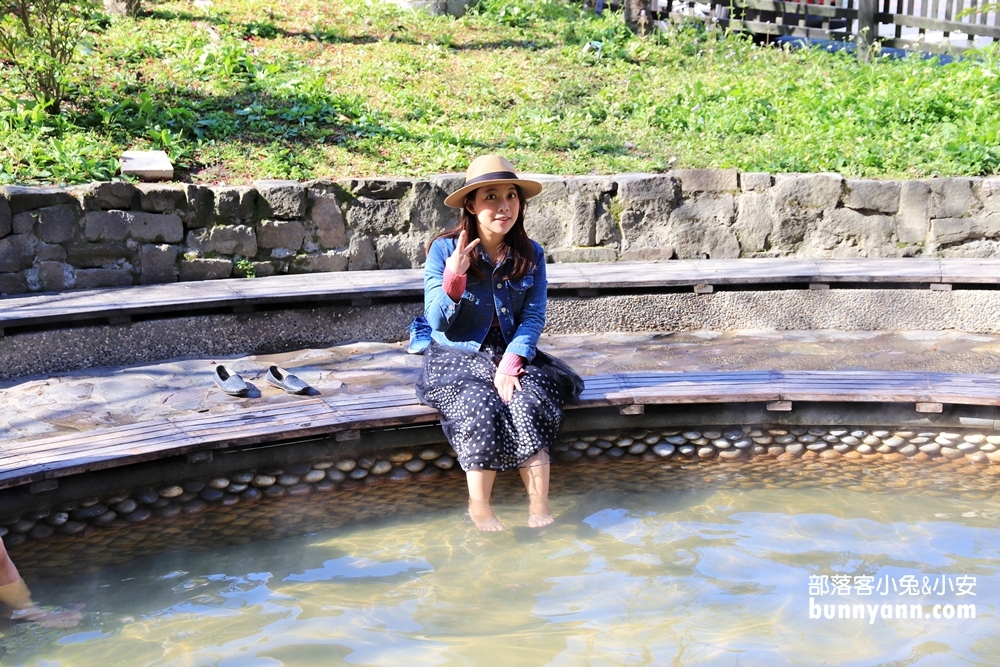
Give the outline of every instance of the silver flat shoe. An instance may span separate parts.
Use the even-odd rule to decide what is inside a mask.
[[[217,365],[213,376],[215,382],[225,393],[236,396],[243,396],[247,394],[249,388],[245,381],[237,374],[230,373],[223,365]]]
[[[276,366],[273,365],[269,367],[265,377],[266,382],[275,387],[282,389],[288,393],[297,394],[303,394],[307,392],[311,389],[310,385],[306,383],[299,378]]]

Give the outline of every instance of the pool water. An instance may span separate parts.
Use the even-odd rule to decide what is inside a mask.
[[[460,506],[461,480],[446,480],[455,505],[406,517],[367,508],[375,516],[334,529],[207,550],[157,554],[85,575],[30,581],[36,600],[66,606],[83,603],[84,621],[73,629],[46,629],[18,623],[3,629],[3,665],[188,665],[805,665],[991,665],[1000,653],[1000,625],[997,621],[1000,499],[993,479],[951,465],[843,471],[835,465],[800,476],[823,482],[772,484],[754,467],[603,464],[557,469],[556,525],[535,532],[524,527],[527,510],[513,474],[502,477],[497,514],[509,530],[492,535],[477,532]],[[824,618],[823,605],[864,605],[864,618]],[[921,604],[926,618],[883,618],[883,609]],[[974,603],[976,618],[945,618],[947,607]],[[861,490],[868,477],[900,487],[885,494]],[[618,470],[618,485],[585,482],[611,469]],[[845,574],[849,585],[839,596],[830,585]],[[285,511],[314,501],[290,498]],[[861,594],[868,576],[872,585],[888,588]],[[915,577],[919,595],[905,595]]]

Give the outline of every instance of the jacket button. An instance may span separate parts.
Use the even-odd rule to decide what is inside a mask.
[[[506,313],[507,311],[508,310],[504,307],[502,307],[501,310],[502,313]]]
[[[503,286],[502,283],[497,283],[497,289],[502,289]]]

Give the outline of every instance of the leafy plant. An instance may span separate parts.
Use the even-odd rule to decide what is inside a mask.
[[[83,39],[87,29],[86,15],[91,8],[85,0],[74,2],[67,0],[12,0],[0,21],[0,55],[9,62],[25,90],[49,113],[58,114],[69,83],[71,67],[83,45]]]
[[[256,278],[256,271],[252,261],[244,258],[245,259],[239,259],[235,261],[235,267],[238,274],[242,274],[243,278],[252,279]]]

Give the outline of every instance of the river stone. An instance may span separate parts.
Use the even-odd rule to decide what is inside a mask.
[[[365,455],[357,458],[357,465],[365,469],[369,470],[374,466],[377,460],[375,456],[369,455]]]
[[[628,454],[635,456],[639,456],[643,454],[647,451],[648,445],[643,442],[638,442],[631,445],[628,449]]]
[[[713,440],[718,439],[722,437],[722,433],[717,430],[707,430],[702,433],[702,437],[708,438],[709,440]]]
[[[696,448],[692,445],[684,445],[678,448],[679,453],[685,456],[693,456],[696,452]]]
[[[239,494],[246,490],[249,484],[246,483],[232,483],[224,489],[227,493],[234,494]]]
[[[767,448],[766,450],[769,455],[775,457],[779,456],[785,452],[784,447],[774,445]],[[758,447],[762,447],[762,445],[755,445]]]
[[[285,473],[277,477],[276,482],[282,486],[289,487],[299,484],[301,478],[297,475]]]
[[[387,479],[392,482],[403,482],[408,481],[411,477],[411,473],[404,468],[400,467],[394,467],[388,476]]]
[[[884,445],[895,448],[907,442],[901,437],[895,435],[891,437],[884,440]],[[873,444],[872,442],[867,444]]]
[[[302,483],[289,487],[287,490],[289,496],[302,496],[310,494],[313,490],[311,485],[307,483]]]
[[[785,448],[785,452],[792,455],[798,455],[802,453],[805,448],[805,446],[799,443],[794,443],[789,445]]]
[[[113,505],[113,510],[117,513],[123,515],[128,514],[136,510],[139,504],[134,500],[130,499],[126,499]]]
[[[829,444],[824,441],[819,441],[806,445],[807,450],[812,451],[821,451],[827,448]]]
[[[713,447],[700,447],[697,451],[698,456],[701,458],[710,458],[715,455],[716,451]]]
[[[368,476],[368,470],[364,468],[356,468],[351,471],[349,475],[350,479],[357,480],[363,479]]]
[[[189,501],[182,506],[182,509],[184,513],[189,515],[201,512],[208,508],[208,503],[198,497]]]
[[[839,443],[833,446],[833,451],[837,451],[839,453],[843,453],[851,449],[850,445],[848,445],[841,443]]]
[[[392,470],[393,466],[388,460],[380,459],[375,462],[370,469],[370,472],[375,475],[384,475],[388,473]]]
[[[225,493],[222,497],[220,501],[221,505],[226,507],[235,505],[239,503],[241,498],[238,494]]]
[[[762,455],[767,453],[767,448],[760,445],[753,445],[749,449],[751,455],[756,456]]]
[[[15,533],[28,533],[35,525],[35,521],[23,518],[9,526],[10,530]]]
[[[152,515],[152,510],[142,507],[134,510],[123,517],[126,522],[133,523],[139,523],[148,520]]]
[[[388,460],[393,463],[404,463],[413,459],[414,457],[413,453],[409,451],[404,450],[402,451],[397,451],[392,453],[388,456]]]
[[[199,494],[202,499],[208,502],[213,503],[218,502],[223,497],[224,493],[222,490],[211,487],[206,487]]]
[[[443,455],[434,461],[434,465],[443,470],[448,470],[452,468],[455,464],[455,459],[450,456]]]
[[[603,439],[598,439],[600,440],[595,441],[594,445],[601,448],[605,450],[609,449],[613,446],[611,442]]]
[[[650,434],[643,438],[643,442],[648,445],[654,445],[659,442],[663,438],[658,434]],[[681,436],[669,436],[672,438],[678,438],[682,442],[686,442],[686,439]]]
[[[625,454],[625,450],[619,447],[612,447],[606,451],[607,455],[613,458],[620,458]]]
[[[689,441],[693,441],[698,439],[702,437],[702,433],[699,431],[687,431],[682,433],[684,438]]]
[[[85,523],[70,520],[59,527],[59,533],[66,535],[76,535],[82,532],[86,527]]]
[[[96,497],[91,497],[78,501],[77,503],[79,507],[90,507],[99,503],[100,499]],[[70,511],[69,509],[65,511]]]
[[[164,487],[159,490],[159,495],[164,498],[174,498],[179,496],[184,493],[184,489],[179,485],[173,485]]]
[[[688,439],[681,435],[676,435],[665,438],[666,443],[676,446],[680,446],[688,443]],[[658,439],[653,443],[646,443],[649,444],[655,444],[660,440]]]
[[[186,491],[172,500],[176,502],[182,504],[189,502],[197,497],[197,493]]]
[[[796,441],[796,436],[791,434],[787,434],[775,436],[774,442],[784,445],[790,444]]]
[[[559,453],[558,456],[559,460],[569,463],[579,460],[583,455],[579,450],[571,449],[564,452]]]
[[[337,488],[337,484],[333,482],[328,479],[325,479],[313,485],[316,492],[324,493],[332,491]]]
[[[708,445],[710,442],[706,437],[701,437],[690,441],[692,445],[699,446]]]
[[[817,441],[819,437],[806,433],[808,434],[802,434],[797,437],[798,441],[803,444],[810,444]]]
[[[341,471],[347,473],[351,472],[356,468],[357,464],[356,460],[350,459],[347,459],[340,461],[336,464],[336,468]]]
[[[590,447],[589,443],[583,440],[577,440],[572,443],[572,448],[579,451],[585,451]]]
[[[92,506],[80,508],[72,512],[70,516],[74,521],[86,521],[95,518],[108,512],[108,507],[100,503]]]
[[[335,468],[331,468],[326,471],[327,479],[334,483],[338,484],[343,482],[347,479],[347,475],[343,472]]]
[[[918,448],[912,444],[908,444],[898,449],[899,453],[907,457],[911,457],[918,453]]]
[[[595,445],[591,445],[585,452],[588,457],[595,458],[600,455],[605,451],[599,447]]]
[[[253,501],[260,499],[262,497],[262,493],[259,488],[255,487],[250,487],[243,491],[240,495],[244,500]]]
[[[16,547],[23,544],[27,541],[27,537],[25,534],[17,533],[9,533],[4,539],[5,545],[9,548]]]
[[[276,485],[269,486],[264,489],[264,496],[272,499],[284,497],[287,492],[287,488],[278,484],[274,484]]]
[[[275,476],[263,474],[258,474],[253,478],[252,483],[255,486],[259,488],[266,488],[271,486],[275,484],[276,480]]]
[[[842,436],[840,440],[843,443],[852,446],[857,445],[862,443],[861,439],[856,436],[852,435]],[[869,443],[863,443],[866,444],[871,444]]]
[[[990,435],[986,437],[987,443],[995,445],[1000,445],[1000,435]]]
[[[886,445],[881,445],[874,450],[877,452],[883,454],[887,454],[892,452],[894,449]]]
[[[839,458],[843,455],[839,452],[834,450],[826,450],[820,453],[820,457],[825,460],[830,460]]]
[[[947,458],[952,459],[956,459],[961,457],[965,454],[956,448],[949,447],[943,446],[940,451],[941,455]]]
[[[921,436],[911,438],[909,441],[910,443],[918,446],[923,445],[930,442],[929,438]]]
[[[418,473],[426,467],[426,462],[420,459],[413,459],[404,463],[404,468],[411,473]]]
[[[764,445],[764,446],[772,444],[774,441],[773,437],[769,435],[763,435],[761,436],[753,436],[752,438],[753,442],[759,445]]]
[[[322,480],[326,477],[326,470],[311,470],[302,477],[303,482],[310,484],[316,483]]]
[[[162,497],[158,497],[156,501],[150,504],[150,507],[157,509],[165,507],[171,503],[170,499]]]
[[[60,526],[66,523],[69,519],[69,514],[66,512],[55,512],[48,516],[45,520],[48,524],[56,527]]]
[[[90,524],[97,526],[104,526],[108,525],[117,519],[117,514],[113,511],[107,511],[107,512],[91,519]]]
[[[725,460],[732,460],[739,459],[742,455],[742,451],[738,449],[728,449],[720,452],[719,454],[719,458]]]
[[[841,428],[829,429],[830,434],[839,437],[846,435],[849,432],[848,429]]]
[[[940,445],[944,446],[948,446],[953,443],[953,439],[946,437],[942,434],[935,438],[934,442]]]
[[[997,450],[997,446],[989,443],[980,445],[980,450],[988,453],[993,452]]]

